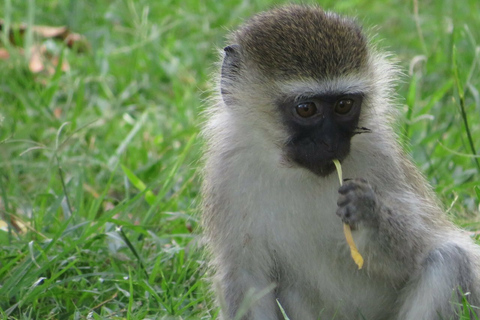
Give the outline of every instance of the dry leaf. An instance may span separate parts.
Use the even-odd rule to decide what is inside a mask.
[[[42,71],[44,70],[44,66],[41,52],[42,48],[38,46],[32,46],[30,56],[29,66],[29,70],[33,73],[37,73]]]
[[[31,47],[29,66],[29,70],[33,73],[38,73],[44,71],[49,75],[53,75],[54,74],[59,61],[58,56],[52,56],[48,51],[44,45],[40,46],[36,45]],[[67,61],[63,60],[61,70],[65,72],[70,70],[70,67]]]
[[[60,26],[56,27],[52,26],[40,26],[32,26],[31,29],[36,39],[50,39],[63,41],[69,48],[73,48],[75,52],[84,52],[89,50],[90,46],[86,38],[82,35],[72,32],[65,26]],[[29,70],[33,73],[38,73],[43,72],[47,75],[53,75],[55,72],[59,62],[59,55],[54,55],[46,49],[45,45],[35,44],[30,48],[28,66]],[[10,26],[9,39],[13,46],[17,44],[18,37],[23,38],[28,28],[26,24],[23,24]],[[10,52],[3,48],[0,48],[0,60],[7,60],[10,56]],[[62,71],[66,72],[70,70],[70,66],[64,57],[61,67]],[[4,30],[4,22],[0,19],[0,30]],[[23,55],[23,51],[19,47],[18,54]]]
[[[9,59],[10,55],[8,51],[9,50],[3,49],[5,48],[0,48],[0,58],[1,60],[5,60]]]
[[[53,112],[53,113],[55,117],[55,118],[60,119],[61,116],[63,111],[62,108],[58,107],[56,107]]]
[[[67,28],[68,27],[63,26],[59,27],[43,26],[33,26],[32,29],[33,33],[37,35],[42,37],[47,38],[61,37],[62,39],[67,36],[69,32]]]
[[[65,26],[52,26],[36,25],[32,27],[32,32],[37,38],[52,39],[58,39],[64,41],[68,47],[72,48],[75,46],[79,52],[83,52],[89,49],[89,44],[87,40],[84,36],[77,33],[73,33]],[[16,45],[15,39],[17,35],[18,36],[23,37],[29,27],[25,24],[21,24],[10,26],[9,35],[9,39],[12,44]],[[0,19],[0,30],[4,30],[4,21]]]

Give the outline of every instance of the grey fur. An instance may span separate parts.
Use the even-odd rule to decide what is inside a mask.
[[[203,224],[211,258],[214,286],[224,319],[282,320],[277,299],[292,320],[336,319],[365,319],[428,320],[458,318],[462,291],[473,305],[479,304],[479,249],[468,236],[449,222],[425,180],[401,149],[391,126],[396,110],[392,97],[396,70],[383,55],[370,46],[354,21],[324,11],[317,7],[287,6],[255,16],[230,37],[230,46],[225,48],[218,93],[207,111],[208,121],[205,125],[204,135],[207,142],[203,189]],[[345,178],[355,178],[339,189],[336,175],[329,170],[316,172],[294,161],[286,150],[291,132],[279,110],[278,101],[283,96],[295,101],[308,97],[327,97],[362,93],[363,100],[357,128],[369,128],[366,134],[351,134],[351,148],[341,161]],[[366,263],[361,271],[352,260],[342,230],[342,220],[354,226],[353,237]]]
[[[359,27],[352,21],[324,11],[319,8],[312,10],[307,7],[297,6],[293,7],[285,7],[260,14],[254,17],[236,32],[232,40],[240,45],[246,58],[252,60],[266,73],[276,78],[280,77],[305,76],[320,78],[327,78],[333,75],[345,74],[354,70],[358,70],[365,66],[367,57],[366,40]]]

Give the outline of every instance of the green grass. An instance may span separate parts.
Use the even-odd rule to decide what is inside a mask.
[[[2,38],[11,55],[10,59],[0,61],[0,219],[10,223],[9,231],[0,231],[0,318],[21,319],[134,319],[156,318],[209,319],[217,314],[209,292],[205,265],[197,230],[199,224],[198,197],[200,182],[198,168],[202,143],[197,134],[202,120],[199,115],[209,87],[209,77],[226,33],[254,12],[270,7],[275,1],[199,1],[195,0],[21,1],[5,0],[0,15],[9,24],[67,25],[75,32],[86,35],[92,49],[82,54],[65,48],[57,42],[46,41],[50,51],[60,53],[70,66],[70,72],[56,71],[52,76],[29,73],[27,59]],[[477,230],[480,195],[480,159],[467,156],[480,149],[480,4],[477,0],[421,2],[416,17],[413,3],[398,0],[389,2],[362,0],[337,1],[328,0],[321,3],[326,8],[357,17],[375,38],[379,46],[393,52],[407,75],[399,86],[402,110],[399,129],[414,159],[431,182],[454,220],[468,229]],[[43,41],[27,36],[19,43],[27,52],[32,44]]]

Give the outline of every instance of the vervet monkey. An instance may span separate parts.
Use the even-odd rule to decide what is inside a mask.
[[[218,100],[207,110],[208,118],[204,131],[208,147],[205,158],[203,197],[203,222],[214,271],[214,286],[224,319],[283,320],[280,305],[291,320],[330,319],[379,319],[420,320],[457,318],[464,298],[474,305],[478,304],[479,290],[480,255],[477,246],[448,220],[427,183],[402,150],[392,127],[396,108],[392,98],[396,70],[382,53],[373,48],[355,22],[316,7],[294,5],[278,8],[255,16],[233,33],[224,52],[219,81]],[[342,229],[342,222],[351,225],[354,241],[366,262],[360,271],[352,259]],[[333,159],[341,161],[346,180],[340,189]]]

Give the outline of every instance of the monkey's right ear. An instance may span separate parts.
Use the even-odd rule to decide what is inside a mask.
[[[239,75],[241,55],[240,54],[240,46],[237,44],[233,44],[225,47],[224,50],[225,54],[224,57],[221,70],[221,84],[220,82],[221,89],[221,93],[224,98],[230,93],[228,89],[231,82],[236,80],[238,73]]]
[[[224,50],[227,55],[231,53],[234,53],[239,51],[240,47],[238,44],[231,44],[233,45],[226,46],[224,49]]]

